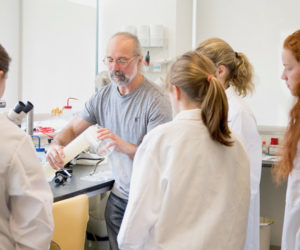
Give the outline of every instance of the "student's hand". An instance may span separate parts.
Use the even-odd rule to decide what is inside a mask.
[[[137,146],[123,140],[116,134],[110,131],[110,130],[106,128],[102,128],[97,131],[98,135],[98,139],[103,140],[108,139],[112,140],[107,144],[106,148],[114,147],[114,150],[128,155],[131,159],[133,159],[136,151],[137,150]]]
[[[58,170],[64,167],[64,163],[63,159],[65,156],[63,150],[63,146],[57,145],[53,145],[48,148],[46,157],[49,163],[53,169]]]

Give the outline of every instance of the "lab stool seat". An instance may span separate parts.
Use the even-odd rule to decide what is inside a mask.
[[[50,245],[50,249],[48,250],[61,250],[60,246],[55,242],[53,241],[51,241]]]
[[[58,244],[61,250],[83,250],[84,248],[87,223],[89,219],[89,204],[87,195],[79,195],[74,197],[53,203],[54,232],[51,240]]]

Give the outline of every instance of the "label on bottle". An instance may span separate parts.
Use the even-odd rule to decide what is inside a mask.
[[[269,148],[269,154],[272,155],[277,155],[279,151],[280,147],[279,145],[270,145]]]

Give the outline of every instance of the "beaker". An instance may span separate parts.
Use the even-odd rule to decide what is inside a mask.
[[[94,125],[92,130],[89,131],[91,132],[87,134],[87,137],[90,145],[89,149],[91,153],[95,153],[102,157],[106,157],[110,155],[113,151],[115,146],[109,147],[108,146],[111,141],[111,139],[100,140],[97,136],[99,136],[98,135],[97,131],[102,128],[102,127],[97,124],[95,125]]]

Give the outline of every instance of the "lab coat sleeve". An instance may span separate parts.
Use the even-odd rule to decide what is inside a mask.
[[[30,137],[26,136],[19,144],[9,165],[8,172],[9,185],[8,190],[9,201],[11,208],[10,225],[12,237],[14,240],[16,245],[16,249],[39,249],[37,250],[49,249],[50,242],[52,237],[53,228],[52,207],[53,196],[41,165],[37,157]]]
[[[255,118],[245,111],[241,111],[238,115],[236,115],[232,121],[231,130],[238,134],[242,141],[244,145],[245,149],[248,154],[250,161],[250,171],[251,193],[253,195],[259,193],[259,187],[261,178],[262,160],[262,155],[261,140],[258,131],[256,123]]]
[[[156,154],[149,147],[148,142],[144,140],[137,152],[134,160],[129,199],[125,214],[123,219],[118,237],[118,242],[120,249],[124,250],[139,249],[143,249],[143,245],[149,236],[152,227],[154,226],[158,216],[161,201],[159,195],[160,181],[160,177]],[[153,148],[152,144],[151,148]]]

